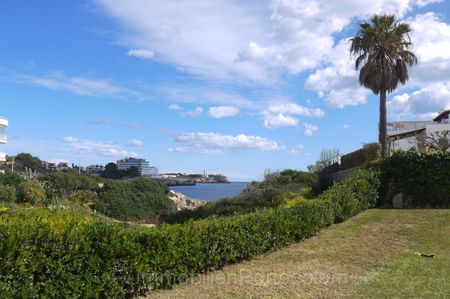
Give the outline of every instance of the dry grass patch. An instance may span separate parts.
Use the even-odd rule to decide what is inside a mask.
[[[226,267],[211,273],[197,276],[171,290],[162,290],[150,294],[147,298],[337,298],[357,296],[355,290],[366,290],[363,286],[369,286],[371,281],[377,278],[381,267],[400,256],[411,254],[412,236],[420,232],[424,227],[424,223],[435,224],[441,217],[450,217],[450,211],[426,210],[369,210],[347,221],[324,230],[318,235],[280,250],[254,258],[248,261]]]

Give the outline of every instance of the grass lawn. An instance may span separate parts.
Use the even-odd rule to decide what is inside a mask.
[[[283,249],[254,258],[248,261],[226,267],[208,274],[198,276],[169,290],[156,291],[146,298],[450,298],[450,210],[369,210],[347,221],[324,230],[316,236]],[[436,254],[433,258],[420,257],[416,252]]]

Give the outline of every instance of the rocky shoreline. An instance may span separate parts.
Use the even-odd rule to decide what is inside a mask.
[[[176,205],[178,211],[185,210],[183,209],[188,209],[192,210],[197,208],[206,204],[207,202],[203,200],[189,198],[184,195],[184,194],[176,192],[172,190],[170,190],[169,195],[169,199],[171,199]]]

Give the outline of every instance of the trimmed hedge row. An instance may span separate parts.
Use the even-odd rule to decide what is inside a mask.
[[[376,198],[377,183],[370,187],[375,178],[372,171],[360,171],[347,180],[335,186],[318,199],[306,201],[291,208],[275,208],[238,216],[212,218],[175,225],[163,225],[156,229],[131,229],[89,218],[67,211],[52,212],[47,210],[7,213],[0,216],[0,297],[9,298],[51,297],[92,298],[104,297],[121,298],[142,294],[152,289],[163,288],[184,280],[193,275],[210,271],[309,237],[335,221],[341,221],[368,207]]]
[[[329,202],[332,206],[335,222],[341,222],[351,217],[361,211],[375,206],[378,200],[380,184],[379,173],[373,170],[357,170],[350,175],[343,181],[326,190],[319,196],[319,200]]]
[[[407,199],[406,206],[416,208],[421,207],[450,208],[450,153],[441,153],[426,155],[421,154],[414,151],[400,151],[395,153],[390,157],[376,163],[374,167],[378,169],[381,174],[380,178],[382,183],[379,205],[392,205],[392,197],[396,194],[402,192]],[[381,199],[386,200],[381,203]]]

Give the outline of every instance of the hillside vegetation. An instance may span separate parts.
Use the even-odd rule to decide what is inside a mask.
[[[25,180],[10,172],[0,179],[0,252],[0,298],[31,298],[35,297],[58,298],[126,298],[173,286],[190,278],[267,253],[313,236],[331,225],[343,222],[361,212],[391,200],[390,195],[380,201],[380,195],[402,192],[413,204],[445,206],[449,198],[443,194],[450,184],[449,168],[441,167],[449,162],[450,156],[445,153],[422,159],[417,153],[399,153],[385,160],[377,161],[367,168],[353,172],[349,177],[316,196],[317,176],[290,170],[267,175],[263,182],[253,184],[236,199],[230,199],[211,205],[200,214],[193,213],[181,218],[178,224],[164,224],[152,229],[133,224],[129,227],[115,224],[94,209],[121,219],[135,219],[143,222],[156,220],[158,213],[170,213],[171,205],[165,205],[167,188],[149,179],[126,181],[102,181],[103,187],[97,184],[96,178],[69,172],[54,173]],[[317,269],[328,265],[333,269],[354,274],[352,264],[331,263],[339,253],[338,248],[353,257],[348,259],[359,265],[369,263],[371,267],[390,255],[391,249],[385,245],[403,240],[401,234],[408,238],[412,223],[403,226],[393,219],[376,218],[387,226],[370,226],[368,222],[358,223],[358,233],[348,240],[353,231],[339,233],[342,239],[334,239],[323,248],[330,260],[317,259]],[[381,293],[386,280],[400,284],[407,280],[406,271],[397,273],[395,279],[390,279],[397,267],[403,267],[417,276],[427,293],[441,295],[441,276],[434,276],[439,284],[438,293],[434,293],[424,284],[431,283],[422,277],[415,266],[410,264],[411,256],[405,255],[405,265],[400,262],[379,275],[380,279],[372,281]],[[428,235],[441,240],[440,226],[433,226],[439,234],[427,229],[429,220],[418,221],[418,231],[426,231]],[[437,197],[428,196],[422,201],[413,191],[434,193],[428,186],[436,187]],[[357,284],[346,291],[358,289],[361,294],[369,293],[356,275]],[[437,264],[426,270],[430,272],[436,270],[446,277],[446,272],[441,271],[444,267]],[[416,166],[427,168],[413,172],[408,176],[408,170]],[[316,256],[299,254],[290,258],[302,259]],[[386,287],[386,294],[391,294],[395,287]],[[437,243],[431,243],[436,245],[436,252],[444,257]],[[378,238],[369,238],[379,232],[386,231]],[[281,296],[290,296],[289,290],[280,292]],[[278,270],[283,271],[290,268],[280,264]],[[372,278],[370,271],[360,277]],[[435,175],[429,175],[428,168],[435,170]],[[448,224],[440,223],[445,231]],[[397,162],[405,168],[396,168]],[[422,188],[417,188],[416,184],[422,184]],[[278,295],[268,292],[270,297]]]
[[[169,223],[182,223],[188,220],[201,219],[213,216],[226,216],[249,213],[260,209],[269,208],[273,208],[281,206],[294,197],[311,198],[318,194],[319,183],[317,174],[287,169],[282,171],[267,173],[263,181],[250,183],[240,195],[233,198],[227,198],[214,202],[210,202],[194,210],[184,210],[174,214],[166,215],[162,217],[163,221]]]
[[[206,274],[195,277],[171,290],[164,290],[152,293],[147,298],[406,298],[448,298],[450,287],[450,238],[450,210],[378,210],[374,209],[362,213],[346,222],[326,228],[317,236],[265,255]],[[421,257],[415,253],[436,254],[433,258]]]

